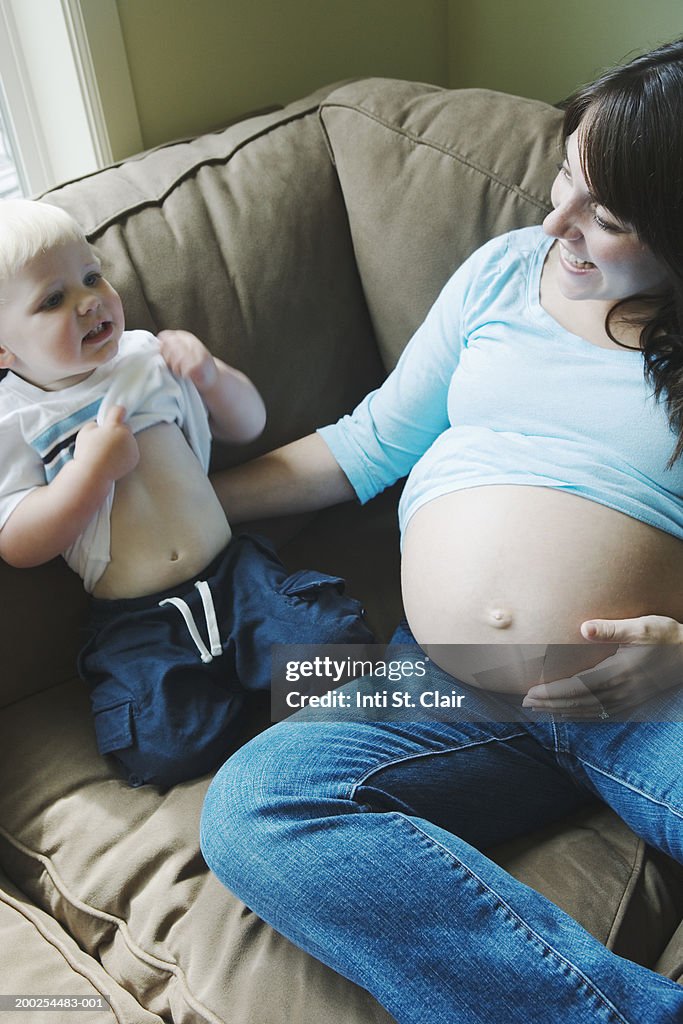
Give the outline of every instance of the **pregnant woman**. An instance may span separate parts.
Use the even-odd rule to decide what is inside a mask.
[[[205,859],[226,885],[286,937],[371,992],[401,1024],[557,1024],[672,1024],[683,1019],[683,987],[611,953],[562,911],[488,860],[482,850],[563,816],[598,796],[647,841],[683,863],[683,727],[677,686],[658,696],[657,715],[609,716],[651,696],[640,681],[671,673],[671,654],[683,640],[683,172],[683,39],[606,74],[571,98],[564,121],[564,154],[551,193],[553,209],[541,227],[511,232],[484,245],[454,274],[384,385],[341,421],[224,477],[218,488],[233,519],[320,507],[356,496],[364,501],[409,473],[401,503],[403,597],[408,623],[396,638],[430,651],[442,679],[461,679],[482,708],[515,701],[520,711],[513,722],[482,714],[470,721],[354,722],[307,711],[275,726],[242,748],[221,770],[210,787],[201,825]],[[565,663],[532,688],[522,658],[507,655],[527,645],[570,645]],[[457,652],[472,644],[499,665],[492,693],[477,689],[491,664],[472,665]],[[566,678],[601,661],[599,681],[588,689]],[[622,644],[615,654],[594,640]]]

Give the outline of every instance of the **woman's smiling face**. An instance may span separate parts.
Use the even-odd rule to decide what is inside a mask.
[[[668,279],[666,270],[628,224],[621,223],[608,211],[597,203],[587,184],[582,170],[579,149],[579,130],[567,138],[565,159],[551,188],[551,199],[554,209],[544,220],[543,227],[547,234],[557,239],[558,257],[555,263],[557,285],[565,298],[616,301],[637,295],[657,292],[667,287]]]

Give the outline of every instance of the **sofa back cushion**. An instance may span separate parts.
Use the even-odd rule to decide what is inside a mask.
[[[408,339],[420,324],[444,283],[470,253],[490,238],[515,228],[540,223],[549,208],[549,190],[560,154],[559,143],[560,111],[546,104],[486,90],[445,90],[435,86],[376,78],[343,86],[324,101],[320,113],[346,201],[356,258],[385,365],[392,368]]]
[[[103,261],[105,274],[122,295],[128,327],[153,331],[174,327],[193,330],[215,354],[246,372],[262,391],[268,411],[267,429],[251,449],[217,450],[213,464],[231,463],[298,437],[336,417],[378,380],[381,368],[356,268],[343,199],[318,122],[317,109],[329,88],[273,113],[249,118],[224,130],[163,147],[50,192],[42,198],[67,210],[78,220]]]
[[[329,89],[277,111],[247,119],[220,132],[169,145],[50,191],[42,199],[69,211],[81,225],[102,260],[105,274],[122,294],[128,327],[154,331],[172,327],[192,329],[218,355],[250,375],[264,395],[269,421],[263,436],[250,446],[214,446],[213,467],[242,460],[307,433],[343,413],[381,378],[382,368],[355,263],[343,199],[318,120],[318,105]],[[0,563],[3,669],[0,686],[0,706],[72,676],[83,602],[79,583],[60,562],[21,574]]]

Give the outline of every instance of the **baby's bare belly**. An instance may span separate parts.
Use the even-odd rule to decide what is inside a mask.
[[[647,614],[662,614],[683,620],[683,545],[672,536],[607,507],[558,490],[508,485],[481,487],[454,492],[429,502],[414,514],[405,532],[402,565],[403,598],[408,621],[417,640],[436,663],[467,683],[501,691],[524,692],[536,681],[564,677],[598,663],[616,649],[582,640],[580,623],[591,618],[626,618]]]
[[[111,561],[93,591],[95,597],[110,599],[144,596],[172,587],[200,573],[227,544],[231,535],[230,527],[209,480],[176,424],[159,424],[135,435],[141,453],[137,469],[116,484],[111,521]]]

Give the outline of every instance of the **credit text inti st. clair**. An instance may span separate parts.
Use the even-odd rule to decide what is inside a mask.
[[[455,691],[425,690],[419,693],[394,689],[368,691],[357,691],[331,690],[321,695],[306,693],[296,690],[289,691],[285,697],[287,707],[294,709],[312,707],[347,709],[378,708],[461,708],[466,696]],[[327,679],[338,685],[343,679],[361,675],[374,678],[384,678],[393,683],[408,678],[424,678],[428,669],[428,660],[361,661],[352,663],[347,659],[340,661],[327,657],[316,657],[309,661],[288,661],[285,668],[286,682],[297,682],[303,678],[314,679]]]

